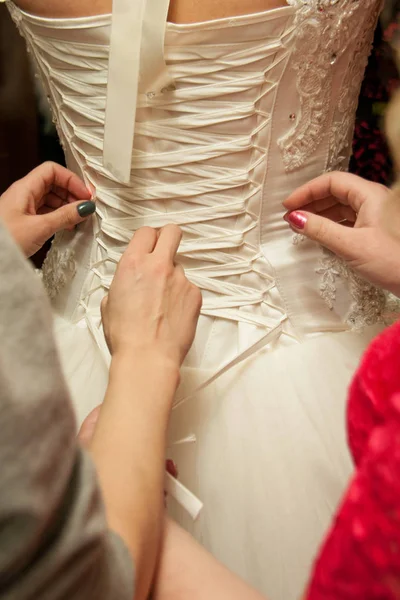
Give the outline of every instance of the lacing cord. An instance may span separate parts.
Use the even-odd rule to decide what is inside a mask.
[[[170,140],[188,148],[187,152],[180,150],[147,154],[134,148],[132,179],[136,201],[123,203],[124,187],[115,182],[112,190],[98,189],[100,228],[96,237],[101,257],[91,266],[96,282],[81,301],[90,322],[89,296],[102,288],[109,289],[113,276],[102,271],[102,265],[118,262],[123,252],[110,249],[108,240],[125,245],[129,243],[133,231],[142,226],[161,227],[168,223],[176,223],[183,229],[184,237],[178,256],[181,260],[190,259],[191,264],[186,270],[187,277],[202,290],[214,294],[205,296],[201,314],[262,327],[265,332],[258,342],[224,365],[202,385],[201,390],[239,363],[279,336],[286,317],[284,310],[269,300],[270,291],[275,287],[274,277],[258,270],[256,264],[262,255],[258,248],[247,241],[249,233],[257,226],[258,218],[248,207],[249,203],[262,189],[262,183],[252,180],[252,173],[266,158],[267,148],[257,145],[256,140],[259,133],[269,125],[269,114],[258,109],[259,102],[274,89],[275,82],[265,85],[267,74],[251,74],[245,73],[229,82],[218,81],[211,85],[186,88],[138,102],[140,107],[152,105],[159,110],[168,111],[168,117],[137,123],[135,134]],[[235,111],[230,114],[219,108],[197,117],[197,127],[193,127],[193,115],[187,103],[200,101],[202,97],[215,98],[234,92],[247,92],[255,89],[259,91],[251,102],[235,103]],[[197,181],[188,183],[148,185],[148,179],[140,174],[150,168],[197,176]],[[206,128],[224,124],[228,121],[244,119],[255,116],[259,121],[247,136],[231,136],[209,132]],[[208,162],[240,152],[250,152],[252,157],[244,169],[234,169]],[[172,199],[187,200],[187,210],[166,213],[148,208],[144,202]],[[224,280],[228,277],[243,275],[247,273],[257,273],[261,286],[254,288]],[[274,319],[244,308],[259,306],[264,304],[275,310]],[[93,316],[97,322],[89,327],[97,339],[101,336],[98,314]],[[239,199],[231,199],[230,192],[241,187],[243,191]],[[226,228],[224,219],[236,219],[236,229]],[[222,73],[230,62],[229,55],[218,67]],[[242,65],[246,53],[242,50],[236,54]],[[248,56],[258,58],[253,49]],[[270,70],[276,68],[276,62],[272,60]],[[237,227],[240,219],[244,221],[241,228]],[[198,260],[200,267],[192,266]],[[172,116],[176,110],[179,117]],[[215,204],[219,197],[222,203]],[[210,191],[213,195],[208,203]]]

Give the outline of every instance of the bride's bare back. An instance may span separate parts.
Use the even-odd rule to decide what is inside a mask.
[[[171,0],[169,15],[169,20],[176,23],[190,23],[259,12],[287,5],[287,0],[217,0],[175,0]],[[111,12],[112,0],[54,0],[50,2],[46,0],[14,0],[17,5],[24,10],[43,16],[54,17],[72,17],[102,14]]]

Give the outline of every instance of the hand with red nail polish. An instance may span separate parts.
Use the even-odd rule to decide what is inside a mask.
[[[400,296],[400,199],[396,190],[391,190],[379,184],[367,181],[352,174],[340,172],[332,172],[321,176],[304,185],[291,194],[284,203],[287,212],[284,218],[295,232],[300,233],[317,242],[345,260],[357,273],[365,279]]]
[[[0,217],[18,245],[27,257],[32,256],[58,231],[66,229],[73,230],[75,226],[95,212],[95,204],[91,199],[93,194],[85,185],[78,176],[56,163],[46,162],[35,169],[22,179],[16,182],[0,196]]]

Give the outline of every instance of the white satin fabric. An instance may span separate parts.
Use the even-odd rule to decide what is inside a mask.
[[[324,262],[321,250],[309,241],[296,244],[284,220],[282,201],[291,191],[314,176],[348,161],[357,95],[380,0],[319,0],[291,0],[289,6],[259,14],[190,25],[167,25],[164,49],[159,43],[149,48],[149,39],[159,39],[160,19],[135,23],[142,36],[127,45],[135,52],[122,68],[117,57],[123,55],[123,45],[114,41],[109,62],[111,15],[74,19],[47,19],[30,16],[7,3],[34,57],[48,93],[69,166],[96,188],[97,213],[92,223],[58,236],[43,273],[56,310],[56,335],[80,420],[102,400],[107,378],[108,353],[100,324],[100,303],[111,282],[115,267],[133,232],[143,225],[158,227],[173,222],[182,226],[183,240],[178,257],[190,279],[202,289],[204,304],[195,343],[187,359],[171,425],[169,456],[175,459],[184,488],[168,480],[169,490],[194,517],[199,511],[198,496],[205,506],[195,522],[173,498],[169,503],[173,515],[222,561],[275,600],[293,600],[300,596],[315,553],[351,471],[344,433],[344,410],[347,385],[364,348],[378,328],[368,327],[361,333],[352,332],[346,316],[351,312],[370,324],[376,296]],[[153,4],[165,18],[165,3]],[[140,78],[146,60],[154,65]],[[130,111],[136,105],[136,124]]]

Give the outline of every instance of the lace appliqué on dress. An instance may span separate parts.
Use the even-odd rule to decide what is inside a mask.
[[[374,32],[383,2],[378,2],[368,15],[362,31],[358,34],[356,45],[349,66],[344,77],[336,109],[330,134],[329,147],[328,170],[347,170],[353,136],[355,118],[356,114],[361,86],[368,60],[372,47]]]
[[[329,150],[327,170],[346,170],[348,161],[359,91],[371,47],[375,26],[382,3],[381,0],[293,0],[287,2],[297,7],[293,61],[294,68],[297,73],[297,85],[301,106],[301,117],[294,128],[279,141],[286,170],[292,171],[300,167],[316,150],[326,127],[330,127]],[[341,278],[347,281],[353,302],[347,320],[352,328],[359,329],[387,319],[388,299],[386,294],[356,275],[341,259],[323,249],[323,255],[317,273],[321,276],[320,293],[331,310],[336,300],[336,279]],[[333,114],[331,104],[334,66],[353,42],[354,50],[341,85],[339,100]],[[295,239],[293,243],[299,243],[301,239]],[[330,117],[333,122],[329,124]]]
[[[292,171],[300,167],[316,150],[327,126],[331,112],[332,88],[334,69],[335,64],[346,51],[353,40],[359,40],[357,46],[359,54],[370,41],[370,21],[375,18],[381,0],[288,0],[289,4],[297,7],[294,29],[295,40],[289,41],[293,46],[292,64],[297,76],[297,88],[301,105],[301,115],[293,129],[277,142],[282,152],[284,165],[287,171]],[[347,101],[358,95],[355,91],[356,83],[351,82],[351,88],[348,93]],[[348,121],[339,130],[348,134]],[[361,60],[360,73],[366,61]],[[342,97],[342,105],[347,104]],[[357,60],[361,58],[358,53]]]
[[[0,2],[4,2],[10,14],[10,15],[18,29],[19,31],[21,27],[22,16],[20,12],[11,1],[7,0],[0,0]]]
[[[69,249],[61,250],[58,247],[58,239],[56,238],[43,264],[42,271],[41,270],[43,283],[48,294],[51,299],[55,298],[62,288],[70,282],[76,273],[76,264],[73,250]]]
[[[353,134],[353,125],[357,108],[359,92],[372,44],[374,31],[382,3],[377,2],[375,7],[371,9],[363,23],[362,29],[358,32],[357,41],[350,63],[343,80],[342,86],[331,129],[329,144],[330,151],[328,162],[327,171],[338,170],[343,171],[347,170]],[[394,300],[389,300],[389,295],[356,275],[343,260],[324,249],[320,267],[317,271],[321,276],[320,292],[331,310],[336,298],[336,281],[338,277],[348,281],[353,304],[347,321],[353,328],[358,329],[380,322],[388,323],[393,321],[399,313],[400,305]]]
[[[304,235],[303,234],[299,234],[297,233],[293,235],[292,240],[293,245],[299,245],[308,239]]]
[[[355,330],[361,330],[365,327],[379,323],[389,324],[396,320],[400,312],[400,301],[393,296],[374,286],[360,277],[341,259],[337,257],[330,251],[324,249],[319,268],[315,271],[321,276],[320,293],[330,309],[334,308],[337,290],[336,285],[338,278],[347,281],[352,303],[346,322]]]

